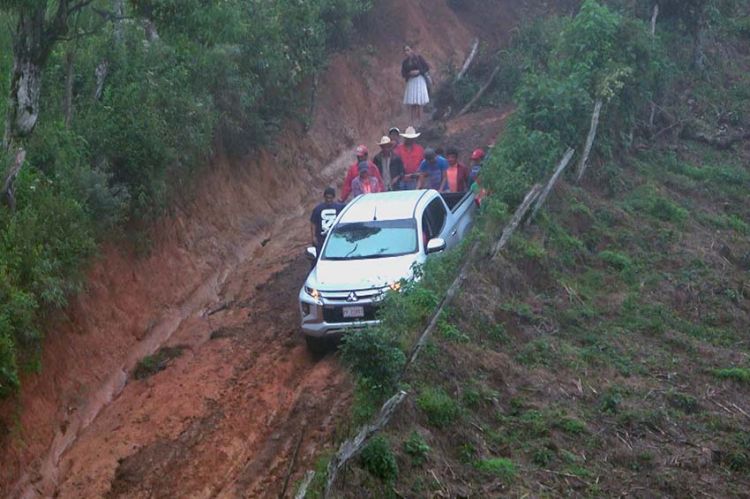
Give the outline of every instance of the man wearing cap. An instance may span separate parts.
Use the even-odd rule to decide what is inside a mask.
[[[419,174],[418,189],[433,189],[444,192],[447,188],[447,177],[446,173],[449,165],[445,158],[436,154],[435,150],[431,148],[427,148],[424,152],[424,158],[419,167]]]
[[[482,167],[482,161],[485,155],[484,151],[480,148],[476,148],[472,153],[470,157],[471,165],[469,171],[469,176],[468,181],[470,186],[476,181]]]
[[[369,166],[367,161],[361,161],[358,166],[358,175],[352,182],[352,192],[353,198],[362,194],[378,193],[382,191],[381,183],[374,177],[369,175]]]
[[[419,167],[424,157],[424,149],[414,141],[422,134],[417,132],[413,126],[409,126],[400,136],[404,138],[404,142],[395,149],[395,153],[401,158],[404,166],[404,189],[412,189],[416,188],[416,179]]]
[[[383,184],[380,172],[377,167],[373,162],[368,160],[368,148],[364,145],[359,145],[355,150],[355,154],[357,159],[349,168],[345,177],[342,188],[341,197],[341,202],[345,202],[351,193],[351,189],[352,181],[359,175],[359,164],[364,160],[369,166],[369,175],[376,178],[381,186]]]
[[[383,186],[384,190],[400,190],[404,172],[404,167],[401,158],[393,152],[394,146],[389,137],[383,136],[379,143],[381,150],[373,159],[373,161],[380,171],[383,182]]]
[[[327,187],[324,192],[324,201],[316,206],[313,211],[310,218],[312,243],[316,247],[318,256],[320,256],[322,246],[328,233],[332,227],[338,214],[345,206],[344,204],[335,202],[335,190],[331,187]]]

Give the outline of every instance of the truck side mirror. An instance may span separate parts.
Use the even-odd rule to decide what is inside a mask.
[[[317,258],[317,250],[316,248],[311,246],[306,249],[306,257],[311,261],[315,261]]]
[[[429,240],[427,244],[426,250],[426,254],[438,253],[444,251],[446,248],[446,241],[441,238],[434,238]]]

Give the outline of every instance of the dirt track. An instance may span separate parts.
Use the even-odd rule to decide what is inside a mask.
[[[187,324],[186,331],[177,333],[171,343],[179,344],[194,326],[209,334],[204,344],[187,347],[184,355],[163,371],[146,380],[130,382],[120,397],[101,414],[66,455],[61,464],[62,481],[57,488],[60,497],[87,497],[107,495],[114,497],[221,497],[277,495],[281,492],[292,455],[297,452],[295,469],[304,470],[321,446],[330,440],[337,423],[334,418],[349,402],[348,380],[331,356],[316,361],[307,352],[299,335],[296,291],[310,265],[302,258],[280,261],[282,269],[248,301],[232,304],[226,309],[202,320],[205,326]],[[242,286],[254,269],[250,266],[239,270],[226,286]]]

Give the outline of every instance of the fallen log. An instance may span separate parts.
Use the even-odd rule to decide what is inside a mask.
[[[525,216],[532,204],[540,194],[542,187],[540,184],[535,184],[526,195],[523,201],[516,211],[510,222],[506,226],[503,231],[500,239],[494,246],[490,254],[492,259],[496,258],[499,253],[504,247],[510,239],[514,232]]]
[[[598,127],[600,114],[603,103],[602,99],[598,98],[595,103],[594,110],[592,115],[590,129],[586,141],[583,154],[578,165],[578,172],[576,181],[579,182],[583,176],[587,167],[587,163],[596,135]]]
[[[546,200],[557,181],[569,163],[573,156],[574,152],[574,148],[568,148],[563,158],[555,170],[542,193],[538,197],[531,214],[526,221],[526,225],[528,226],[534,218],[539,210]]]
[[[731,148],[739,142],[750,139],[750,132],[742,131],[724,136],[720,135],[714,136],[709,135],[703,132],[693,130],[689,127],[684,127],[679,137],[708,145],[720,150],[726,150]]]
[[[480,99],[490,86],[502,66],[498,65],[494,69],[486,83],[482,86],[478,92],[464,108],[458,113],[456,117],[460,117],[470,110],[479,99]]]
[[[392,416],[398,406],[404,399],[407,395],[405,391],[401,390],[384,404],[374,422],[363,427],[355,437],[342,443],[338,451],[333,457],[328,465],[327,474],[328,477],[324,494],[324,497],[330,497],[331,490],[339,472],[344,465],[361,451],[365,444],[374,434],[385,426]]]
[[[471,50],[469,55],[465,61],[461,69],[455,79],[455,83],[462,79],[465,74],[470,66],[478,51],[479,43],[479,39],[475,38],[473,42]]]
[[[307,471],[295,495],[295,499],[304,499],[307,493],[307,491],[314,478],[316,473],[313,471]]]

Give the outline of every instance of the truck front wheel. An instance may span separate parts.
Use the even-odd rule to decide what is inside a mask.
[[[322,355],[328,352],[329,344],[326,337],[319,337],[309,336],[305,335],[305,338],[308,350],[312,353],[318,355]]]

